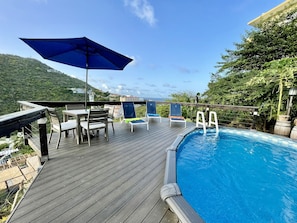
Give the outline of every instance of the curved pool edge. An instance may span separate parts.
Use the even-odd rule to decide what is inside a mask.
[[[183,197],[183,196],[177,183],[176,164],[176,154],[179,146],[182,141],[190,134],[196,130],[200,130],[202,128],[192,127],[176,137],[175,141],[166,149],[167,154],[164,180],[164,184],[161,189],[160,193],[162,200],[168,204],[170,210],[174,212],[182,223],[190,223],[195,222],[200,223],[205,222]],[[236,129],[225,127],[220,129],[220,131],[236,133],[240,136],[251,137],[255,137],[260,138],[265,141],[270,141],[282,145],[288,146],[297,150],[297,143],[296,139],[292,139],[285,136],[278,135],[267,133],[262,132],[252,129]]]
[[[188,129],[182,133],[178,135],[174,142],[166,150],[167,154],[164,180],[164,184],[161,189],[160,194],[163,201],[167,203],[170,208],[177,216],[179,220],[183,223],[203,223],[205,222],[198,214],[183,197],[177,183],[176,172],[176,152],[179,144],[184,138],[188,134],[196,129],[196,126]]]

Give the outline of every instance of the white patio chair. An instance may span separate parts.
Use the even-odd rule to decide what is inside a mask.
[[[114,120],[113,122],[114,114],[114,108],[116,107],[112,106],[104,105],[104,109],[108,109],[108,123],[112,125],[113,133],[115,132],[114,127],[114,122],[113,124]]]
[[[48,112],[50,120],[50,125],[51,127],[50,131],[49,144],[50,142],[52,137],[52,133],[56,131],[59,135],[58,140],[56,145],[56,149],[58,149],[61,138],[61,134],[66,131],[73,130],[73,135],[75,136],[74,130],[77,129],[77,124],[76,120],[70,120],[65,122],[61,122],[59,117],[56,111],[52,108],[48,108]]]
[[[108,111],[100,110],[89,110],[87,121],[81,122],[80,124],[82,128],[82,130],[85,130],[87,135],[89,147],[91,144],[91,132],[96,132],[96,130],[105,129],[105,137],[107,142],[109,140],[108,133]],[[82,142],[83,140],[83,135],[82,137]]]

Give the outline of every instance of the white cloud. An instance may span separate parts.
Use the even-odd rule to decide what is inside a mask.
[[[115,92],[118,94],[121,94],[123,89],[123,86],[122,85],[118,85],[116,89],[115,88]]]
[[[107,84],[103,83],[102,86],[103,89],[108,90],[109,90],[109,86],[108,88]]]
[[[146,0],[124,0],[125,4],[125,6],[128,6],[136,16],[145,21],[149,23],[149,25],[154,26],[154,25],[156,22],[156,20],[154,14],[154,9],[150,3]]]

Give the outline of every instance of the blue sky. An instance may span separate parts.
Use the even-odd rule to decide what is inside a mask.
[[[195,94],[198,92],[202,93],[206,90],[211,74],[216,71],[215,65],[219,62],[226,49],[234,49],[234,43],[238,43],[247,30],[253,29],[247,23],[258,16],[285,1],[283,0],[209,0],[205,1],[191,0],[180,1],[168,0],[76,0],[1,0],[0,5],[0,25],[1,29],[0,42],[0,53],[10,54],[37,59],[53,68],[85,81],[85,70],[45,60],[18,38],[68,38],[85,36],[109,48],[134,59],[123,71],[89,70],[89,84],[102,90],[125,95],[131,95],[143,97],[155,97],[166,98],[173,93],[186,92]]]

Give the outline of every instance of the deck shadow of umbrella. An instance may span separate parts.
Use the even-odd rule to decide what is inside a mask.
[[[103,46],[85,37],[79,38],[70,38],[48,39],[43,39],[19,38],[31,47],[45,59],[51,60],[57,62],[77,67],[86,69],[85,94],[85,108],[87,108],[88,72],[89,69],[95,69],[118,70],[123,70],[126,65],[133,60],[125,56]]]

